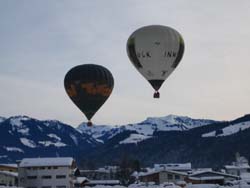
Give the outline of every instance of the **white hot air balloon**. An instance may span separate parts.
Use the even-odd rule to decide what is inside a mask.
[[[127,53],[131,62],[140,73],[145,77],[155,90],[154,98],[159,98],[159,90],[162,84],[166,79],[174,70],[178,65],[182,58],[184,51],[184,42],[182,36],[177,31],[172,28],[166,26],[156,25],[152,25],[150,26],[146,26],[139,29],[132,33],[127,42]]]

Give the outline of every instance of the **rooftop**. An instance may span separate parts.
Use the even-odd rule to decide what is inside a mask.
[[[19,166],[22,167],[32,167],[49,166],[71,166],[74,160],[70,157],[57,157],[53,158],[25,158],[20,162]]]
[[[17,164],[11,164],[5,163],[7,164],[1,163],[0,166],[4,167],[8,167],[17,168],[18,167]]]
[[[191,170],[191,163],[170,163],[166,164],[154,164],[154,168],[157,170],[161,169],[170,170]]]

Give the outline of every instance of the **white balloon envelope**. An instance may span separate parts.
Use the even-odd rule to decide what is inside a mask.
[[[162,84],[166,79],[173,71],[177,67],[183,56],[184,50],[184,42],[182,37],[179,32],[172,28],[166,26],[156,25],[152,25],[150,26],[146,26],[139,29],[132,33],[127,42],[127,53],[131,62],[135,67],[145,78],[152,86],[155,90],[154,98],[159,98],[159,90]]]

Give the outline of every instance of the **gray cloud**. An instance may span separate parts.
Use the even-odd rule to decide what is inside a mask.
[[[93,0],[89,1],[9,1],[0,1],[0,83],[2,90],[0,97],[1,110],[0,115],[7,116],[19,114],[25,114],[43,119],[58,119],[76,125],[86,119],[65,94],[63,86],[64,76],[69,69],[78,64],[93,63],[104,65],[111,70],[115,78],[115,87],[111,97],[97,113],[92,121],[99,123],[119,124],[139,121],[149,116],[160,116],[172,113],[199,117],[221,119],[232,119],[250,111],[250,91],[249,87],[250,73],[249,55],[250,31],[249,21],[250,15],[249,8],[250,2],[246,0],[239,2],[231,0],[211,1],[186,0],[168,1],[163,0],[153,1],[135,0],[121,1],[112,0],[108,1]],[[161,89],[161,100],[152,99],[153,90],[143,77],[136,71],[127,58],[126,49],[126,41],[130,34],[139,27],[152,24],[167,25],[177,29],[184,37],[186,48],[183,60],[174,73],[170,76]]]

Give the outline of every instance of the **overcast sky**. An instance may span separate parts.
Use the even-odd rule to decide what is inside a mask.
[[[193,0],[160,0],[156,1],[144,0],[84,0],[80,1],[52,0],[0,0],[0,116],[26,115],[40,119],[56,119],[75,126],[87,119],[71,101],[65,92],[63,82],[66,72],[76,65],[93,63],[105,66],[112,72],[115,80],[114,90],[108,100],[92,119],[95,124],[123,124],[139,122],[148,117],[158,117],[170,114],[183,115],[198,118],[207,118],[221,120],[230,120],[250,112],[250,0],[211,0],[207,1]],[[182,34],[185,44],[185,52],[182,60],[177,68],[164,83],[160,90],[161,99],[153,99],[153,90],[149,83],[144,79],[129,61],[126,51],[126,43],[129,35],[137,29],[143,26],[156,24],[169,26],[174,28]]]

